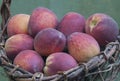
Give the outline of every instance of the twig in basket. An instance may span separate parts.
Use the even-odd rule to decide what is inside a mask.
[[[115,63],[115,66],[117,65],[118,66],[113,68],[113,71],[112,71],[112,76],[110,77],[110,79],[106,80],[109,81],[110,79],[115,79],[117,77],[117,74],[119,73],[120,70],[120,57],[118,56],[117,60],[116,60],[117,62]],[[119,54],[118,54],[119,55]]]
[[[33,81],[37,81],[38,78],[38,81],[42,81],[43,75],[43,73],[39,72],[38,72],[34,74],[32,78]]]
[[[6,21],[6,23],[3,27],[2,31],[0,35],[0,42],[1,42],[6,39],[5,37],[7,37],[3,34],[5,34],[5,32],[7,28],[7,26],[9,19]],[[4,38],[3,40],[3,35],[4,37]]]
[[[112,66],[111,66],[107,69],[102,71],[100,70],[97,72],[90,73],[86,75],[86,77],[92,75],[102,73],[107,72],[111,70],[112,70]]]
[[[3,0],[3,2],[1,6],[0,11],[2,18],[1,29],[3,29],[3,28],[11,14],[10,13],[10,8],[11,0]]]
[[[107,69],[103,70],[100,70],[96,72],[90,73],[87,74],[86,77],[92,75],[100,73],[104,73],[109,71],[113,69],[113,67],[120,65],[120,62],[116,63],[115,63],[108,65]]]
[[[4,67],[4,69],[8,69],[6,70],[12,71],[10,70],[15,68],[17,69],[15,70],[18,70],[23,73],[30,74],[32,74],[30,72],[26,71],[22,70],[24,69],[18,68],[15,67],[17,66],[15,65],[10,63],[5,60],[3,59],[5,58],[0,58],[1,62],[2,60],[2,65],[0,65]]]

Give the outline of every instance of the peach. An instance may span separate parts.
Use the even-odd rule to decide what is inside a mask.
[[[39,8],[35,8],[32,13],[30,17],[29,23],[29,27],[28,30],[30,35],[34,37],[37,33],[43,29],[48,28],[55,28],[56,27],[58,23],[58,19],[55,13],[49,9],[44,7],[37,7]]]
[[[63,33],[64,34],[66,35],[64,36],[69,36],[71,33],[76,32],[84,32],[85,30],[85,20],[84,16],[83,16],[80,14],[76,12],[69,12],[67,13],[66,13],[60,22],[57,28],[57,29]]]
[[[24,50],[22,51],[15,57],[14,62],[15,65],[18,65],[25,70],[30,72],[33,73],[38,72],[42,72],[43,66],[44,66],[44,62],[42,58],[36,51],[32,50]]]
[[[63,51],[64,48],[66,44],[66,38],[63,33],[62,33],[55,29],[51,28],[47,28],[42,30],[35,36],[34,41],[34,48],[37,52],[43,56],[47,56],[52,53],[57,52]]]
[[[5,50],[8,57],[8,59],[9,57],[12,61],[18,53],[23,50],[29,49],[33,49],[33,38],[30,36],[26,34],[18,34],[14,35],[8,38],[5,43]]]
[[[25,14],[17,14],[13,16],[12,16],[9,21],[7,25],[7,32],[8,36],[11,36],[17,34],[28,34],[28,24],[30,16],[31,15]]]
[[[96,13],[92,15],[87,19],[86,24],[85,30],[87,34],[89,34],[95,38],[101,46],[104,46],[110,42],[112,42],[116,40],[119,33],[119,28],[117,22],[111,17],[106,14],[102,13]]]
[[[91,36],[85,33],[77,32],[72,33],[70,36],[69,35],[67,39],[68,51],[72,57],[73,56],[79,63],[83,63],[86,62],[92,58],[93,57],[99,54],[100,52],[100,47],[97,41]]]
[[[75,67],[78,65],[76,61],[72,56],[67,53],[63,52],[55,52],[57,53],[53,53],[47,57],[45,66],[43,70],[44,70],[45,75],[53,75],[61,71],[65,71]]]

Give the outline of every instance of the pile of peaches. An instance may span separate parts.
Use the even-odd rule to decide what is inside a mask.
[[[57,15],[51,10],[47,8],[43,7],[38,7],[33,10],[31,14],[17,14],[11,17],[8,22],[7,27],[7,32],[8,38],[5,43],[5,50],[6,54],[12,63],[19,66],[19,67],[24,69],[32,73],[39,72],[43,72],[46,76],[51,75],[53,75],[59,72],[68,70],[75,67],[80,63],[84,63],[88,61],[93,57],[99,54],[101,50],[101,47],[105,47],[107,44],[116,40],[119,33],[119,28],[117,22],[111,17],[104,13],[95,13],[91,15],[90,15],[86,20],[84,16],[79,13],[75,12],[69,12],[64,15],[60,20],[58,20]]]

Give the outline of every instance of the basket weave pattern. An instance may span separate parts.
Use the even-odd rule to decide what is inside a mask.
[[[38,73],[33,74],[20,68],[20,67],[15,65],[11,63],[10,62],[6,55],[5,50],[4,52],[4,47],[5,41],[7,37],[6,31],[7,23],[10,17],[10,8],[11,0],[3,0],[0,11],[2,19],[1,25],[0,42],[0,67],[4,68],[5,71],[10,77],[13,81],[98,81],[96,80],[103,81],[114,81],[117,77],[118,74],[120,70],[120,54],[119,56],[120,48],[120,38],[118,35],[118,39],[114,42],[109,43],[105,48],[103,51],[101,51],[99,55],[94,57],[86,63],[80,64],[76,67],[64,72],[60,72],[57,74],[50,76],[46,76],[42,73],[38,72]]]

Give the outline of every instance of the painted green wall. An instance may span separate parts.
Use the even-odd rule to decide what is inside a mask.
[[[86,18],[92,14],[95,13],[99,12],[101,13],[105,13],[111,16],[118,22],[118,23],[120,27],[120,11],[119,6],[120,0],[12,0],[11,9],[12,16],[13,15],[19,13],[26,13],[31,14],[32,10],[37,7],[40,6],[46,7],[54,11],[60,20],[63,16],[63,15],[70,11],[74,11],[79,13],[86,17]],[[2,1],[3,0],[0,0],[0,4]]]

